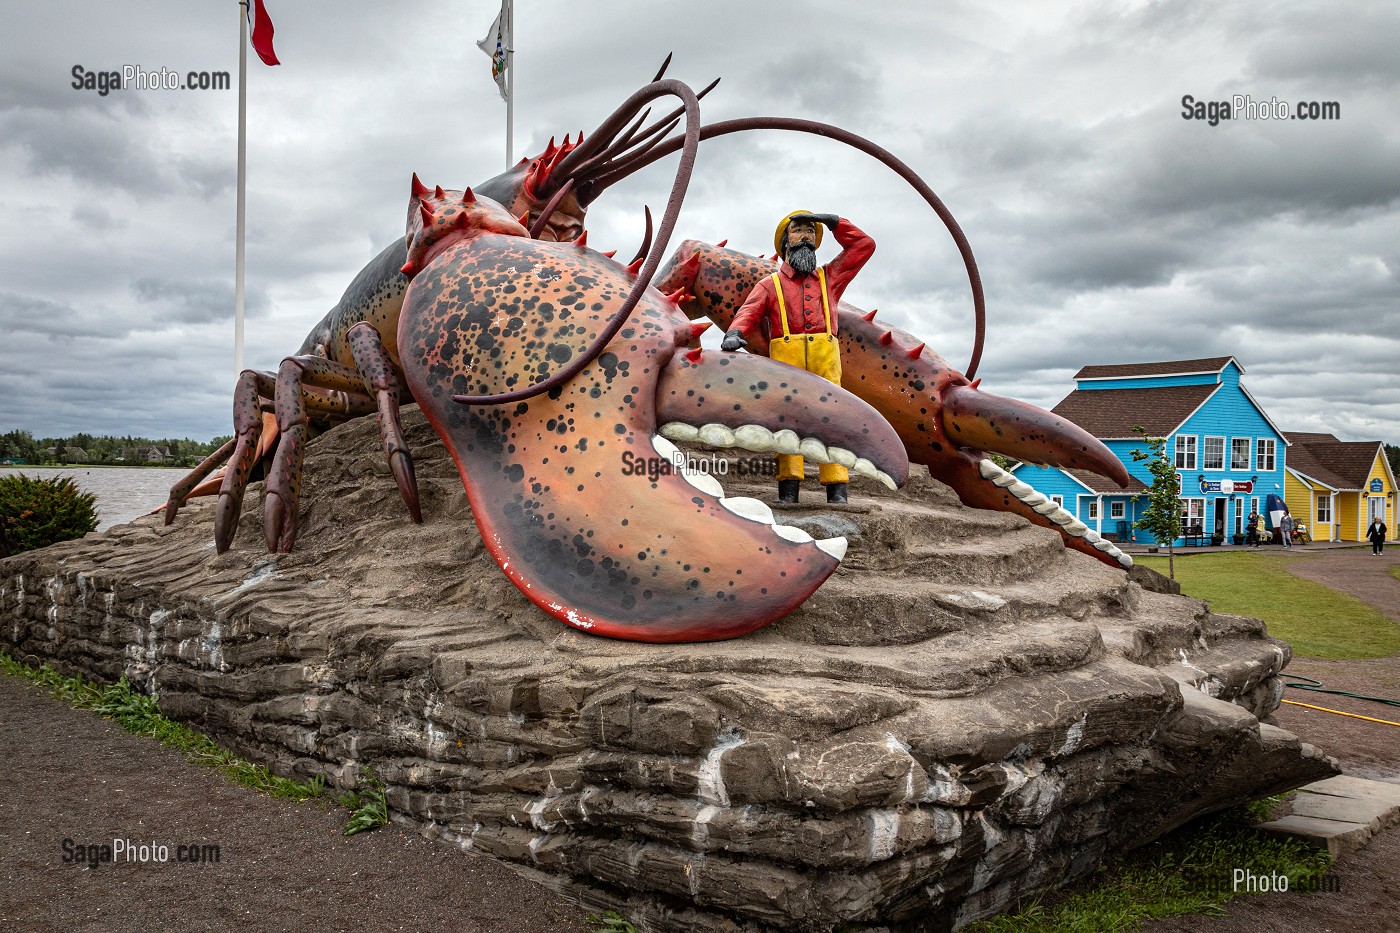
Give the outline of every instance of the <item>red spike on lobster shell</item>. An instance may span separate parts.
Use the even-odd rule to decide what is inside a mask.
[[[438,199],[444,198],[445,194],[444,189],[439,185],[435,187],[434,192],[434,196]]]
[[[704,348],[696,348],[685,353],[685,356],[688,361],[692,363],[696,363],[700,362]]]
[[[415,199],[421,199],[423,195],[427,194],[429,190],[420,180],[415,171],[412,176],[411,193],[411,197]]]
[[[729,240],[726,238],[715,244],[717,248],[723,248],[727,246]]]
[[[691,339],[698,339],[707,330],[711,327],[713,322],[708,321],[692,321],[689,325],[691,333]]]
[[[876,315],[878,309],[872,309],[871,311],[863,315],[862,314],[862,319],[867,322],[872,322]]]
[[[615,249],[603,253],[604,257],[611,259],[615,257],[617,250]]]
[[[642,257],[639,257],[626,267],[628,274],[634,277],[637,275],[643,264],[644,260]]]
[[[415,264],[412,260],[409,260],[400,268],[400,272],[405,275],[409,276],[413,275],[416,270]]]
[[[879,340],[880,343],[886,346],[892,345],[893,339],[893,333],[890,331],[886,331],[880,335]]]
[[[464,189],[462,200],[462,204],[470,204],[475,203],[476,197],[470,186]]]
[[[572,241],[574,245],[582,249],[586,247],[587,243],[587,232],[585,229],[576,240]]]
[[[918,359],[921,355],[925,347],[925,343],[922,343],[908,351],[908,356],[912,359]]]
[[[434,214],[432,209],[426,202],[420,202],[419,206],[422,218],[424,228],[431,226],[434,221]]]

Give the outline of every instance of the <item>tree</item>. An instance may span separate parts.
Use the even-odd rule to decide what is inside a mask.
[[[1385,444],[1384,449],[1393,473],[1400,474],[1400,446]]]
[[[1169,575],[1174,581],[1174,540],[1182,534],[1182,522],[1180,510],[1180,480],[1173,461],[1165,454],[1166,438],[1149,437],[1144,427],[1135,424],[1133,431],[1143,438],[1149,450],[1132,449],[1131,454],[1135,462],[1146,462],[1153,479],[1146,495],[1147,506],[1141,519],[1134,523],[1134,528],[1146,531],[1154,536],[1159,544],[1166,544],[1169,563]]]

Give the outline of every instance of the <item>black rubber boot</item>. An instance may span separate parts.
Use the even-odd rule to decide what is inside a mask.
[[[780,480],[778,484],[778,499],[779,503],[795,504],[799,502],[800,480],[792,479],[794,480]]]
[[[847,483],[831,483],[826,486],[827,502],[835,504],[844,504],[848,502],[847,489]]]

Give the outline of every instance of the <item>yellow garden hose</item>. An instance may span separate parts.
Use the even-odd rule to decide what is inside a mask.
[[[1282,700],[1283,703],[1287,704],[1331,713],[1372,722],[1393,726],[1400,727],[1400,723],[1360,715],[1313,705],[1286,700]]]

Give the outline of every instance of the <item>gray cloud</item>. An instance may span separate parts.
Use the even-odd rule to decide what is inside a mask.
[[[1387,46],[1400,14],[1383,6],[1339,13],[1329,4],[1087,3],[1061,14],[1033,4],[944,4],[935,9],[860,8],[817,0],[803,8],[810,35],[790,43],[792,7],[720,1],[686,9],[630,1],[606,8],[545,0],[517,7],[516,158],[599,122],[676,51],[670,74],[698,88],[721,74],[725,81],[701,104],[706,122],[756,114],[796,115],[841,124],[884,145],[923,175],[958,218],[980,262],[989,306],[984,386],[1048,406],[1066,394],[1082,364],[1234,354],[1242,360],[1250,388],[1280,424],[1400,442],[1400,306],[1396,301],[1400,251],[1400,136],[1394,111],[1400,62]],[[77,431],[211,436],[229,431],[236,92],[119,92],[103,97],[69,88],[71,66],[236,70],[235,18],[199,5],[160,0],[132,9],[56,0],[12,10],[0,51],[0,198],[6,206],[0,264],[0,390],[6,422],[47,434]],[[249,70],[247,363],[274,369],[385,243],[401,235],[410,172],[451,187],[484,180],[502,169],[504,109],[474,41],[486,32],[492,9],[418,0],[357,8],[353,17],[322,1],[273,8],[282,67]],[[943,226],[890,171],[825,139],[764,132],[705,142],[676,233],[769,253],[775,220],[800,205],[846,214],[878,238],[878,253],[847,294],[964,366],[972,345],[967,276]],[[614,187],[590,211],[590,244],[630,253],[640,240],[642,204],[664,205],[676,162],[673,156]],[[1341,121],[1203,124],[1180,118],[1180,97],[1215,100],[1235,94],[1340,101]]]
[[[155,321],[187,324],[216,322],[230,319],[234,306],[235,290],[233,280],[187,281],[174,281],[148,277],[133,280],[130,287],[140,303],[158,305]],[[248,319],[257,319],[268,311],[270,303],[265,288],[259,287],[250,290],[245,288],[245,314]]]

